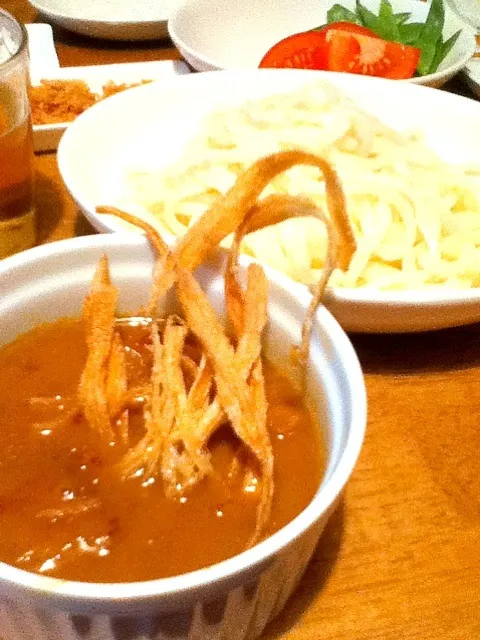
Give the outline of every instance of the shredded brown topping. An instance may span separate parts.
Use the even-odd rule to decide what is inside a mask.
[[[272,449],[267,428],[267,412],[261,354],[261,336],[267,321],[268,283],[260,264],[251,264],[246,271],[245,285],[240,281],[238,263],[240,244],[245,234],[292,217],[315,216],[325,224],[329,240],[329,248],[322,276],[315,289],[303,326],[299,363],[303,366],[306,360],[313,317],[333,268],[338,264],[345,269],[355,249],[354,237],[346,213],[343,191],[334,170],[323,159],[302,151],[285,151],[260,159],[238,178],[237,183],[208,210],[188,232],[174,250],[170,250],[156,230],[136,217],[111,207],[98,207],[97,212],[113,214],[143,228],[157,255],[149,304],[136,316],[151,322],[153,364],[148,389],[129,389],[121,338],[116,329],[117,290],[110,280],[107,257],[101,260],[84,307],[88,356],[79,388],[80,407],[90,426],[105,443],[119,442],[126,448],[118,469],[125,478],[134,475],[162,478],[167,496],[180,496],[212,472],[208,444],[213,432],[228,422],[240,441],[241,454],[232,472],[238,473],[242,462],[246,480],[258,473],[259,497],[256,528],[250,543],[255,543],[261,536],[269,517],[274,490]],[[297,164],[313,165],[322,171],[326,187],[328,212],[321,212],[308,198],[278,195],[259,198],[272,178]],[[225,298],[229,329],[228,333],[194,275],[195,269],[207,259],[225,237],[233,232],[234,236],[225,271]],[[144,434],[133,446],[129,443],[129,407],[140,394],[144,421]],[[174,315],[158,318],[159,303],[173,285],[182,311],[183,320]],[[187,347],[192,339],[200,346],[201,358],[195,359]]]
[[[128,84],[117,84],[109,80],[102,88],[101,93],[94,93],[84,80],[66,80],[58,79],[50,80],[42,79],[39,85],[30,87],[29,93],[33,124],[37,125],[52,124],[70,122],[87,109],[97,102],[114,94],[150,81],[145,79],[140,82]]]

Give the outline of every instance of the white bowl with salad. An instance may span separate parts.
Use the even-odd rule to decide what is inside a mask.
[[[264,67],[288,67],[328,70],[386,77],[437,87],[441,86],[463,68],[475,51],[475,31],[441,0],[341,0],[337,1],[305,0],[296,3],[291,0],[247,0],[233,3],[226,0],[183,0],[172,13],[168,26],[171,38],[186,60],[199,71]]]

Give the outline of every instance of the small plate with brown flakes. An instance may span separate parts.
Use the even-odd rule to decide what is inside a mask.
[[[94,104],[114,94],[138,85],[163,79],[169,76],[186,74],[190,71],[185,63],[178,61],[151,61],[143,62],[52,69],[38,77],[32,77],[31,102],[35,151],[47,151],[56,150],[59,141],[70,122]]]

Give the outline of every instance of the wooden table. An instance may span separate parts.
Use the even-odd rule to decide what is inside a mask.
[[[364,368],[369,400],[369,422],[363,451],[342,503],[328,525],[312,563],[299,588],[281,616],[270,625],[263,640],[477,640],[480,636],[480,331],[478,326],[415,336],[351,336]],[[37,155],[37,205],[42,243],[93,231],[81,216],[61,181],[54,152]],[[175,58],[179,56],[169,43],[123,45],[91,41],[57,29],[54,34],[61,66]],[[23,0],[3,0],[2,6],[24,22],[36,21],[35,11]],[[458,81],[453,81],[447,89],[469,95]]]

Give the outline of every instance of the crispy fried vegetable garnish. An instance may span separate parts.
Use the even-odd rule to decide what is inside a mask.
[[[145,435],[135,446],[126,453],[120,464],[120,472],[125,478],[138,473],[148,478],[158,474],[164,442],[172,426],[174,418],[174,403],[164,384],[164,347],[161,342],[157,323],[153,322],[151,326],[151,331],[153,354],[153,361],[151,379],[151,389],[144,406],[144,417]]]
[[[235,362],[237,370],[243,379],[247,380],[253,365],[260,355],[261,347],[260,339],[267,319],[267,292],[266,281],[263,271],[259,265],[250,265],[248,272],[247,299],[246,308],[250,309],[250,313],[246,314],[247,325],[238,342],[235,354]],[[198,448],[207,441],[217,428],[227,420],[223,407],[217,396],[200,418],[196,427],[196,440]],[[261,277],[256,278],[261,271]],[[259,292],[254,294],[254,288]]]
[[[116,215],[146,231],[156,255],[151,295],[143,316],[153,318],[151,329],[153,363],[149,388],[140,391],[145,433],[133,447],[128,445],[128,426],[120,428],[120,437],[128,448],[118,466],[122,476],[161,477],[166,494],[174,499],[196,485],[213,471],[208,447],[211,436],[223,424],[228,423],[241,442],[230,476],[244,475],[244,483],[256,487],[258,498],[256,527],[250,540],[251,545],[261,538],[269,518],[274,491],[273,454],[267,426],[267,410],[261,354],[261,336],[267,321],[268,281],[260,264],[249,264],[244,283],[239,277],[238,260],[242,239],[248,233],[293,217],[314,216],[324,223],[329,241],[326,261],[320,282],[316,285],[303,326],[299,363],[305,365],[313,319],[333,267],[347,268],[355,248],[354,236],[346,213],[343,191],[335,172],[325,160],[300,150],[277,153],[257,161],[239,177],[235,185],[194,224],[174,250],[170,250],[159,234],[144,221],[112,207],[97,207],[98,212]],[[108,276],[108,263],[104,260],[99,266],[84,311],[89,353],[79,392],[85,416],[95,430],[109,440],[116,435],[110,422],[128,414],[128,407],[139,390],[128,389],[121,343],[114,329],[116,300]],[[267,185],[275,176],[297,164],[306,164],[320,168],[325,182],[328,212],[321,211],[307,198],[285,194],[259,198]],[[225,271],[225,301],[230,333],[226,329],[192,273],[231,232],[234,236]],[[176,317],[157,318],[159,303],[173,285],[185,320]],[[193,358],[189,340],[195,338],[202,355]]]
[[[85,367],[83,371],[78,391],[79,401],[86,419],[104,442],[115,441],[115,436],[111,424],[107,390],[108,368],[114,333],[115,314],[118,300],[118,291],[112,284],[110,280],[108,258],[104,255],[99,263],[93,279],[90,292],[85,300],[83,308],[83,316],[88,353]]]
[[[98,206],[96,209],[98,213],[110,214],[120,218],[127,222],[140,228],[146,232],[150,242],[156,254],[157,258],[155,265],[151,290],[150,299],[145,309],[141,310],[145,316],[150,317],[154,316],[160,300],[171,287],[174,281],[174,262],[168,246],[155,228],[138,217],[111,206]]]
[[[165,375],[165,383],[172,395],[175,409],[175,418],[171,429],[164,443],[162,458],[162,474],[166,491],[171,495],[182,493],[189,487],[195,485],[204,477],[212,471],[208,456],[202,448],[195,446],[195,426],[206,405],[211,384],[211,376],[207,369],[206,360],[204,365],[200,367],[192,387],[187,395],[186,387],[181,366],[182,352],[188,330],[185,324],[179,325],[172,324],[170,317],[164,332],[165,355],[164,359]]]
[[[124,348],[118,332],[114,331],[113,337],[107,370],[107,375],[105,389],[108,408],[108,413],[111,419],[116,419],[116,423],[120,438],[123,444],[127,445],[129,440],[128,429],[128,410],[125,406],[125,399],[128,389],[127,372]]]
[[[188,325],[199,340],[214,371],[215,382],[219,401],[225,412],[235,433],[247,446],[259,462],[262,470],[262,496],[260,501],[257,522],[262,529],[269,516],[273,491],[273,456],[266,424],[266,402],[263,394],[259,392],[259,377],[263,386],[260,359],[256,360],[257,372],[251,376],[251,385],[238,369],[234,350],[226,336],[213,308],[192,274],[188,271],[178,268],[177,273],[177,295],[180,302]],[[258,538],[260,528],[254,533],[254,541]]]
[[[314,314],[320,303],[329,279],[336,265],[339,245],[344,246],[351,234],[342,235],[343,245],[339,240],[336,226],[309,198],[290,196],[286,194],[276,194],[268,197],[256,206],[252,208],[236,231],[228,259],[228,266],[225,277],[226,295],[230,292],[231,302],[227,302],[231,320],[232,307],[234,299],[241,295],[240,287],[237,281],[237,264],[241,241],[246,234],[269,225],[274,224],[293,217],[304,217],[309,216],[318,218],[325,226],[329,240],[323,269],[319,280],[312,290],[313,295],[302,326],[302,337],[300,346],[295,348],[294,354],[298,363],[303,367],[305,366]],[[343,258],[347,267],[355,249],[354,243],[347,251],[343,250]],[[336,207],[334,219],[349,223],[341,208]]]
[[[257,457],[261,460],[264,453],[261,446],[261,440],[255,422],[254,412],[247,383],[238,375],[235,363],[235,352],[224,332],[222,326],[205,294],[192,274],[188,270],[178,269],[177,274],[177,294],[183,310],[187,324],[200,341],[208,359],[212,363],[219,400],[235,431]]]
[[[355,250],[355,238],[346,211],[345,199],[339,178],[333,168],[322,158],[301,150],[290,150],[272,154],[258,160],[238,178],[236,182],[224,196],[220,196],[211,208],[197,220],[180,242],[175,252],[182,267],[192,271],[206,259],[224,238],[237,229],[250,209],[257,205],[258,198],[269,182],[279,174],[298,164],[316,166],[322,171],[325,181],[327,205],[330,217],[342,240],[339,250],[338,261],[340,267],[346,269]],[[245,233],[267,226],[259,221]],[[276,222],[285,218],[281,217]]]

